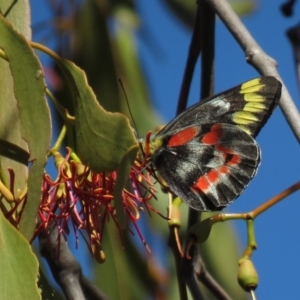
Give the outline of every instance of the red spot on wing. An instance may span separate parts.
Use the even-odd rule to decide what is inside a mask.
[[[206,175],[210,183],[213,183],[217,181],[219,177],[219,173],[215,170],[211,170],[211,171],[206,174],[208,175]]]
[[[219,180],[220,175],[217,170],[210,170],[208,173],[203,176],[201,176],[193,186],[192,188],[200,190],[204,192],[208,190],[209,190],[210,184],[213,184]]]
[[[217,144],[219,142],[222,135],[222,125],[220,124],[216,124],[211,127],[209,132],[203,136],[202,141],[204,144],[213,145]]]
[[[192,187],[192,190],[199,190],[205,193],[208,192],[211,186],[218,184],[219,180],[220,181],[222,174],[229,174],[230,172],[229,168],[225,165],[223,165],[216,169],[213,169],[204,175],[200,177]]]
[[[228,174],[229,172],[229,171],[228,167],[224,165],[224,166],[219,167],[218,170],[221,174]]]
[[[197,189],[203,191],[208,190],[209,186],[209,182],[207,180],[205,175],[203,176],[201,176],[193,186],[192,188]]]
[[[235,154],[234,150],[224,146],[225,145],[217,145],[216,144],[215,149],[222,153],[221,154],[224,160],[226,165],[229,166],[238,165],[241,161],[241,159],[239,155]]]
[[[220,144],[218,145],[216,145],[215,148],[217,150],[220,152],[222,152],[226,154],[233,154],[234,152],[233,150],[229,148],[224,146],[225,145]]]
[[[241,159],[239,155],[232,155],[232,157],[227,163],[227,165],[232,165],[230,166],[234,165],[238,165],[241,161]]]
[[[226,165],[232,166],[233,165],[238,165],[241,161],[241,157],[237,154],[235,154],[234,150],[224,146],[225,145],[219,144],[221,145],[215,145],[216,150],[217,150],[222,153],[222,158],[223,156],[224,161],[226,161]]]
[[[168,146],[172,147],[175,146],[179,146],[184,144],[188,142],[194,138],[197,134],[199,130],[198,129],[197,127],[191,127],[184,129],[175,134],[170,138],[168,142]]]

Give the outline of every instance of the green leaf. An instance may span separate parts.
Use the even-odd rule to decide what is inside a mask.
[[[163,0],[169,7],[171,12],[175,14],[177,18],[190,28],[194,26],[195,13],[197,5],[197,3],[192,1],[180,0]],[[257,5],[257,0],[229,0],[229,3],[237,14],[241,16],[245,16],[251,14],[255,9]]]
[[[37,287],[38,265],[37,260],[31,249],[31,247],[21,234],[8,222],[0,211],[0,268],[1,272],[0,291],[1,299],[17,300],[22,299],[41,299]]]
[[[135,145],[135,146],[131,147],[128,151],[124,156],[120,163],[117,173],[117,178],[114,191],[114,201],[117,214],[117,218],[120,225],[123,229],[126,227],[126,221],[125,214],[122,202],[123,202],[122,197],[122,191],[128,180],[129,176],[130,170],[136,157],[139,147]]]
[[[249,15],[254,12],[257,7],[257,2],[253,0],[230,0],[229,2],[234,11],[240,16],[245,16]]]
[[[5,0],[1,0],[0,6],[1,14],[2,15],[6,14],[6,19],[12,24],[16,31],[17,31],[26,37],[26,39],[31,40],[31,35],[32,31],[31,27],[30,4],[29,5],[30,0],[19,1]]]
[[[27,239],[31,239],[35,228],[36,218],[41,196],[41,188],[43,172],[46,161],[46,156],[50,143],[50,120],[49,111],[44,94],[45,88],[45,84],[42,71],[39,62],[25,38],[14,30],[8,21],[1,16],[0,19],[0,47],[4,50],[9,61],[9,66],[13,79],[15,96],[17,100],[21,121],[21,133],[22,137],[28,144],[30,155],[30,159],[34,164],[30,167],[28,179],[28,198],[22,217],[20,224],[20,230]]]
[[[136,39],[137,15],[126,7],[119,5],[114,9],[115,27],[114,39],[115,43],[115,51],[118,55],[118,66],[122,71],[122,78],[129,101],[130,108],[137,127],[136,129],[139,135],[143,135],[162,123],[155,112],[152,104],[151,103],[146,81],[143,69],[140,64],[138,47],[136,45]],[[123,111],[129,114],[127,107],[123,103]]]
[[[117,113],[111,113],[104,110],[99,104],[92,90],[88,84],[86,78],[84,71],[68,60],[54,56],[57,62],[71,84],[74,97],[75,111],[76,150],[78,155],[84,164],[88,165],[94,172],[111,171],[116,170],[123,157],[130,147],[137,144],[132,128],[130,126],[129,121],[123,114]],[[116,101],[116,99],[111,99],[111,101]]]
[[[118,78],[120,76],[120,72],[116,70],[115,54],[111,37],[109,36],[110,32],[107,25],[107,14],[101,9],[96,1],[84,1],[82,7],[77,16],[80,26],[76,26],[76,33],[74,30],[74,37],[76,41],[85,47],[83,48],[77,48],[77,54],[74,58],[74,63],[80,66],[85,71],[89,84],[93,90],[101,105],[106,110],[112,112],[122,112],[121,108],[124,102],[124,97],[120,97]],[[112,5],[111,1],[109,5]]]
[[[148,272],[149,263],[149,259],[146,255],[144,256],[135,249],[133,245],[128,243],[128,238],[125,238],[125,251],[122,247],[120,235],[114,222],[108,222],[105,226],[105,231],[103,243],[102,243],[105,253],[108,253],[105,263],[100,265],[95,266],[95,274],[97,285],[106,294],[109,299],[117,299],[121,300],[129,299],[133,300],[138,299],[145,299],[145,295],[150,295],[155,293],[155,282]],[[124,236],[129,233],[124,232]]]
[[[21,138],[20,118],[13,87],[13,81],[11,76],[9,76],[10,72],[8,62],[3,59],[0,59],[0,104],[1,108],[0,113],[0,130],[1,148],[0,152],[1,158],[0,162],[1,166],[1,179],[6,186],[9,186],[7,168],[13,169],[15,173],[14,186],[14,193],[24,190],[27,185],[27,179],[28,173],[27,166],[28,158],[21,154],[15,153],[14,157],[4,154],[11,154],[12,148],[6,149],[6,143],[9,143],[24,150],[23,153],[28,151],[27,143]],[[31,22],[29,14],[29,1],[17,1],[6,16],[14,25],[17,31],[30,38],[31,34]],[[6,13],[9,8],[12,4],[12,0],[2,0],[0,4],[1,13]],[[10,206],[4,203],[2,204],[7,207],[2,209],[10,210]]]

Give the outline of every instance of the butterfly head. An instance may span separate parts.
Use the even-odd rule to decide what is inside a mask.
[[[151,131],[147,133],[145,138],[141,139],[139,139],[140,150],[141,154],[144,158],[145,161],[149,162],[151,159],[151,158],[156,151],[160,149],[163,143],[163,139],[158,137],[157,136],[154,132],[153,134]]]

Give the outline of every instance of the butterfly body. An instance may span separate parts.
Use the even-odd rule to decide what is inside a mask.
[[[197,210],[204,211],[220,210],[236,199],[255,175],[260,162],[260,149],[254,138],[263,126],[279,102],[281,91],[281,83],[273,77],[263,77],[254,79],[220,94],[204,100],[190,107],[150,138],[149,145],[150,158],[154,167],[165,181],[171,191],[177,195],[191,207]]]

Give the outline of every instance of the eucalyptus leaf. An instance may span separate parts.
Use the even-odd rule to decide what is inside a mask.
[[[40,295],[37,287],[38,267],[37,259],[33,253],[29,244],[24,238],[6,219],[0,211],[0,214],[0,268],[1,272],[0,291],[1,299],[17,300],[22,299],[32,299],[30,300],[40,299]]]
[[[7,168],[13,169],[15,174],[13,190],[15,194],[18,190],[21,191],[27,186],[27,178],[28,172],[27,168],[28,160],[28,156],[23,154],[28,151],[27,143],[22,139],[20,126],[20,117],[14,92],[12,76],[10,76],[9,63],[3,59],[0,59],[0,104],[1,108],[0,113],[0,137],[1,141],[0,149],[1,179],[6,186],[9,185]],[[31,21],[29,13],[30,9],[29,4],[29,0],[19,1],[14,3],[10,0],[0,0],[0,10],[13,25],[16,30],[21,33],[29,39],[31,38]],[[7,149],[6,142],[19,148],[20,151],[15,152],[15,147]],[[3,203],[5,207],[4,210],[10,210],[9,204]],[[14,153],[13,158],[10,155],[12,149]]]
[[[92,90],[88,84],[86,78],[84,71],[73,63],[63,58],[55,57],[57,62],[69,81],[74,95],[75,115],[76,147],[76,151],[82,162],[90,167],[94,172],[111,171],[116,170],[123,157],[129,148],[137,144],[135,136],[127,118],[122,113],[113,113],[105,111],[99,104]],[[117,101],[117,99],[111,99],[111,101]]]
[[[124,250],[122,246],[122,242],[120,238],[120,234],[116,225],[113,221],[106,224],[104,237],[102,245],[105,253],[109,253],[104,264],[98,264],[94,266],[96,270],[96,283],[105,294],[111,299],[117,299],[122,300],[129,299],[133,300],[141,299],[145,299],[145,291],[142,285],[137,283],[137,278],[145,275],[138,275],[132,272],[132,265],[138,262],[140,267],[143,267],[136,255],[130,259],[129,249]],[[142,272],[148,273],[144,270],[138,269]]]
[[[13,80],[15,96],[17,100],[21,121],[21,133],[22,137],[28,144],[30,155],[30,159],[33,163],[29,170],[28,183],[28,196],[27,201],[20,224],[20,230],[29,241],[32,238],[36,223],[36,217],[41,197],[41,188],[44,166],[46,162],[46,155],[49,148],[51,132],[49,109],[46,101],[44,92],[46,87],[40,64],[30,46],[23,36],[15,31],[7,20],[0,16],[0,47],[4,50],[9,62],[9,66]]]

